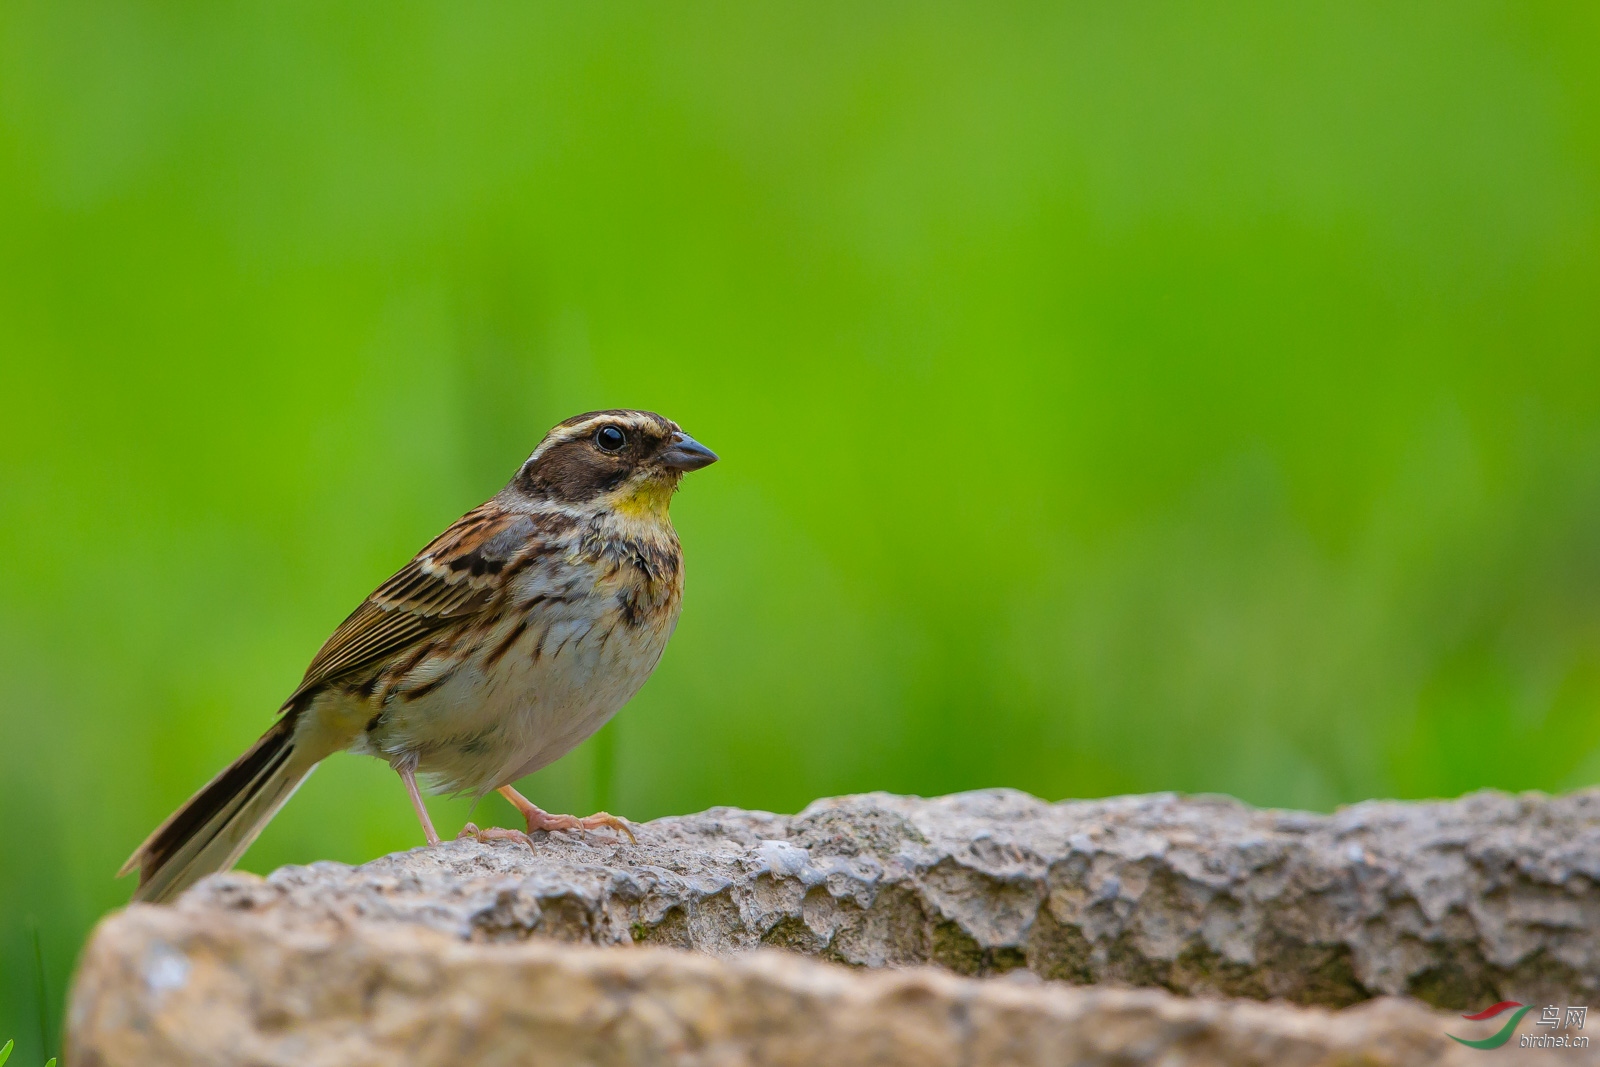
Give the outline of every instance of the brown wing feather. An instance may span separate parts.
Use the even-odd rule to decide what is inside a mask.
[[[507,563],[532,547],[527,544],[528,518],[503,511],[489,503],[465,515],[430,543],[407,565],[377,588],[331,635],[313,659],[303,679],[284,707],[318,686],[384,662],[412,646],[435,631],[484,610],[500,589],[499,575]]]

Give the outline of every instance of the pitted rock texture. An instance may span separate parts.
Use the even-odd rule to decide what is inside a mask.
[[[472,943],[417,924],[371,921],[302,923],[289,908],[226,910],[191,900],[176,908],[137,905],[103,923],[87,947],[70,1006],[66,1062],[74,1067],[393,1067],[664,1065],[675,1067],[1026,1067],[1067,1064],[1112,1067],[1465,1067],[1486,1062],[1484,1053],[1449,1042],[1446,1033],[1490,1031],[1407,1000],[1386,997],[1336,1012],[1238,1000],[1192,1000],[1151,989],[1077,988],[1021,974],[988,981],[960,978],[928,968],[856,971],[768,949],[723,960],[675,950],[606,948],[532,940],[503,944]],[[1521,1048],[1514,1043],[1492,1054],[1497,1064],[1593,1063],[1586,1054]]]
[[[388,856],[356,868],[329,863],[281,869],[266,879],[237,873],[206,879],[179,902],[180,915],[251,911],[298,925],[329,922],[369,927],[424,926],[466,942],[507,943],[534,937],[605,944],[650,943],[726,956],[766,944],[857,966],[932,964],[972,977],[1026,969],[1041,978],[1078,984],[1113,983],[1338,1007],[1384,994],[1408,994],[1441,1008],[1469,1011],[1507,998],[1528,1003],[1600,1003],[1600,789],[1558,797],[1480,793],[1447,803],[1360,803],[1329,816],[1251,808],[1228,798],[1155,795],[1050,804],[1008,789],[926,799],[873,793],[818,801],[795,817],[723,808],[643,825],[636,846],[593,834],[539,834],[534,845],[458,841]]]

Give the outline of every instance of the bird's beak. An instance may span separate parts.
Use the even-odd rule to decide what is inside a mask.
[[[658,456],[658,462],[668,469],[681,472],[688,472],[703,468],[717,461],[717,455],[709,449],[682,432],[676,432],[669,446]]]

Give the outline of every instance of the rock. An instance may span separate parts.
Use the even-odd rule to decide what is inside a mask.
[[[1187,1000],[1159,990],[1078,988],[1056,983],[963,979],[928,968],[859,972],[768,949],[724,960],[668,949],[607,949],[531,940],[507,944],[466,942],[418,924],[374,922],[300,924],[281,910],[138,906],[102,925],[87,951],[72,1003],[67,1061],[73,1067],[193,1067],[249,1064],[264,1067],[488,1067],[578,1065],[921,1067],[1066,1064],[1289,1067],[1482,1064],[1484,1053],[1456,1045],[1443,1035],[1474,1026],[1430,1012],[1414,1001],[1385,998],[1338,1012],[1241,1001]],[[1496,1054],[1495,1063],[1549,1063],[1513,1043]]]
[[[189,907],[284,909],[303,915],[421,924],[472,941],[514,941],[533,936],[607,944],[654,943],[724,955],[766,943],[862,967],[930,963],[975,977],[1026,968],[1039,976],[1082,984],[1113,982],[1337,1007],[1382,994],[1409,994],[1440,1007],[1464,1010],[1501,1000],[1548,1001],[1567,995],[1600,999],[1600,789],[1555,798],[1482,793],[1448,803],[1362,803],[1329,816],[1251,808],[1228,798],[1155,795],[1048,804],[1018,792],[993,790],[929,799],[873,794],[822,800],[793,817],[723,808],[646,824],[634,846],[596,835],[541,834],[535,847],[463,841],[392,855],[356,868],[330,863],[280,869],[265,881],[241,873],[211,879],[190,895]]]
[[[1254,809],[1224,798],[1160,795],[1053,804],[998,789],[927,800],[875,794],[819,801],[795,817],[725,809],[645,824],[635,845],[596,835],[540,835],[533,845],[463,841],[392,855],[356,868],[330,863],[208,878],[170,907],[135,906],[104,921],[86,949],[69,1016],[70,1063],[520,1063],[536,1041],[551,1062],[800,1063],[882,1046],[884,1062],[938,1063],[952,1049],[987,1049],[1015,1029],[1014,1053],[972,1052],[959,1062],[1061,1062],[1050,1049],[1079,1049],[1087,1062],[1174,1063],[1455,1062],[1445,1029],[1478,1037],[1492,1028],[1389,999],[1334,1013],[1244,1002],[1184,1000],[1156,990],[1076,989],[1068,984],[1111,983],[1338,1007],[1397,993],[1463,1012],[1501,1001],[1587,1005],[1600,991],[1600,790],[1556,798],[1482,793],[1448,803],[1364,803],[1328,816]],[[1008,977],[979,983],[925,969],[866,974],[799,960],[795,952],[862,967],[935,965],[962,975]],[[552,941],[676,946],[700,953],[578,950]],[[790,954],[746,952],[778,945]]]

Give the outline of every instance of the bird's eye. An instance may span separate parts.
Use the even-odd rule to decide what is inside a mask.
[[[606,426],[597,431],[594,439],[596,446],[605,452],[614,453],[622,449],[626,442],[626,436],[621,430],[613,426]]]

